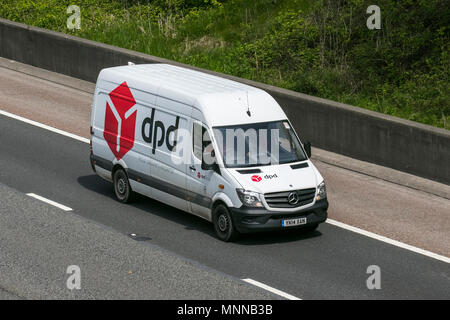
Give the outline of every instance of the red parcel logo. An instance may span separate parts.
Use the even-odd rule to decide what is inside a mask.
[[[135,130],[137,111],[135,107],[136,102],[126,82],[124,82],[108,94],[106,105],[105,122],[104,137],[107,142],[109,147],[115,156],[118,161],[123,158],[125,154],[133,148],[135,139]]]
[[[259,182],[263,179],[258,175],[253,175],[252,177],[251,175],[251,180],[254,182]]]

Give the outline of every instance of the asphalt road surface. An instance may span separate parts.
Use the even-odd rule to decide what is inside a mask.
[[[0,115],[0,182],[26,194],[33,193],[72,208],[75,213],[126,234],[134,233],[143,242],[149,242],[207,266],[238,278],[251,278],[303,299],[326,298],[425,298],[450,299],[450,265],[328,224],[323,224],[316,233],[307,236],[297,232],[245,236],[236,243],[223,243],[215,238],[210,224],[200,219],[141,196],[133,205],[123,205],[113,199],[112,185],[102,180],[93,173],[88,160],[89,145],[85,143]],[[368,277],[367,268],[371,265],[380,266],[382,290],[368,290],[366,283]]]
[[[65,212],[58,208],[33,198],[0,183],[0,299],[198,299],[278,299],[282,298],[258,287],[181,257],[150,243],[140,243],[114,230],[70,212]],[[70,265],[79,267],[80,276],[79,289],[68,289],[67,284],[73,269],[67,270]]]
[[[132,239],[140,246],[156,246],[203,266],[238,279],[250,278],[303,299],[423,299],[450,299],[450,265],[445,262],[414,252],[329,224],[322,224],[315,233],[285,232],[245,235],[237,243],[224,243],[216,239],[211,225],[205,221],[148,198],[140,197],[132,205],[124,205],[114,200],[111,184],[102,180],[93,173],[89,163],[89,144],[13,119],[0,115],[0,182],[22,194],[33,193],[72,208],[75,214],[125,235],[136,234]],[[378,213],[381,218],[398,208],[402,208],[403,203],[395,204],[395,198],[405,202],[416,204],[411,210],[411,220],[428,220],[427,209],[434,220],[431,241],[422,240],[435,252],[447,254],[449,233],[448,222],[448,200],[370,178],[362,179],[358,174],[323,165],[320,169],[327,181],[331,181],[330,195],[331,201],[330,216],[348,218],[346,212],[362,211],[361,215],[371,213],[367,220],[355,218],[363,226],[374,222]],[[60,96],[55,93],[53,98],[43,93],[34,100],[20,101],[22,95],[26,98],[27,92],[11,91],[17,107],[32,109],[34,104],[43,110],[56,109],[56,104],[51,104]],[[366,283],[369,276],[366,269],[374,264],[381,269],[381,289],[369,290]],[[74,90],[51,85],[38,80],[40,86],[59,91],[61,95],[81,96]],[[10,105],[11,97],[0,96],[0,110]],[[369,181],[373,187],[372,191],[355,195],[358,189],[362,191]],[[412,226],[406,221],[403,228],[414,231],[423,230],[419,225]],[[13,291],[0,290],[0,298],[14,297]],[[70,119],[81,116],[72,110],[65,125],[70,126]],[[420,239],[430,239],[419,232],[416,236]],[[18,201],[16,205],[19,209],[27,203]],[[439,214],[444,210],[447,215],[435,214],[436,209]],[[403,224],[397,223],[396,228],[401,229]],[[411,237],[411,232],[407,232],[405,238]],[[3,81],[0,86],[9,86]],[[61,210],[60,215],[69,214]],[[81,117],[88,118],[84,112]],[[42,112],[40,117],[47,118]],[[367,210],[362,206],[367,203]]]

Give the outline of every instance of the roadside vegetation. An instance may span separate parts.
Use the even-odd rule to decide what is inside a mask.
[[[139,0],[108,1],[104,0],[1,0],[0,17],[86,38],[265,83],[444,128],[450,129],[449,43],[450,12],[447,0],[377,0],[376,4],[381,8],[381,30],[369,30],[366,25],[368,7],[373,1],[355,0]],[[81,30],[70,30],[66,28],[67,7],[74,4],[81,8]]]

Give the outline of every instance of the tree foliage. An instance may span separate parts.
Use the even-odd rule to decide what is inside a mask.
[[[450,129],[449,39],[450,12],[448,0],[376,0],[381,10],[381,30],[369,30],[366,25],[368,7],[374,1],[362,0],[117,0],[78,0],[76,4],[70,0],[1,0],[0,17],[79,36],[243,77],[421,122]],[[66,29],[66,7],[71,4],[80,5],[82,14],[82,29],[73,31]]]

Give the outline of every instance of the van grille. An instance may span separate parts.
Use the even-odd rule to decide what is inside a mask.
[[[270,207],[275,208],[293,208],[303,206],[312,202],[313,202],[316,190],[315,188],[311,188],[307,189],[289,191],[264,194],[265,200]],[[289,202],[289,197],[298,200]]]

